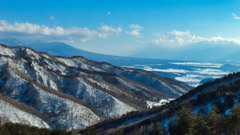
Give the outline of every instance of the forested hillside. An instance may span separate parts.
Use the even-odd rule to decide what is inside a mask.
[[[206,128],[207,134],[214,134],[238,132],[239,124],[236,123],[240,122],[237,117],[240,117],[239,111],[240,81],[240,73],[233,73],[225,77],[208,82],[192,90],[180,97],[175,100],[164,106],[159,107],[146,111],[129,114],[118,119],[106,121],[95,125],[92,128],[94,132],[101,134],[115,134],[120,132],[124,134],[147,134],[152,131],[153,127],[160,128],[166,134],[170,133],[173,134],[204,134],[202,128]],[[90,129],[79,131],[79,132],[84,133]],[[217,124],[213,127],[212,123],[216,123]],[[156,125],[154,124],[159,123]]]

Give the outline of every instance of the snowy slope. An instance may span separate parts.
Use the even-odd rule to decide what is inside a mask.
[[[27,113],[6,102],[5,101],[0,99],[0,116],[6,118],[12,122],[15,123],[20,123],[33,126],[37,126],[43,128],[50,128],[48,124],[38,117],[34,115]]]
[[[29,119],[25,120],[20,114],[16,113],[14,117],[19,117],[19,120],[12,122],[21,122],[22,119],[33,125],[41,127],[57,128],[70,130],[74,129],[83,128],[95,124],[100,121],[109,118],[114,118],[119,117],[129,112],[142,110],[148,108],[150,103],[154,103],[171,98],[175,98],[184,93],[190,90],[191,87],[179,82],[167,78],[159,77],[149,72],[138,70],[122,68],[116,67],[106,63],[99,63],[88,60],[82,57],[64,58],[66,57],[54,57],[44,53],[40,53],[30,48],[22,47],[7,47],[0,44],[0,93],[12,98],[34,109],[45,117],[40,123],[36,123],[37,115],[34,120],[34,114],[29,114]],[[41,124],[45,122],[49,124],[47,125]],[[1,105],[5,108],[5,103]],[[19,109],[23,112],[27,110]],[[27,111],[24,115],[28,116]],[[154,84],[150,82],[154,80]],[[14,118],[10,118],[11,122]],[[154,87],[155,85],[159,87]]]

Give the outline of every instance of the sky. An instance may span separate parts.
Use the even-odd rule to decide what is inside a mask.
[[[137,52],[146,48],[152,48],[156,47],[171,48],[175,49],[181,47],[203,42],[207,42],[215,44],[220,42],[229,43],[240,45],[240,0],[100,0],[10,0],[1,0],[0,9],[0,38],[14,38],[26,40],[39,40],[64,42],[78,48],[93,52],[123,56],[130,56]],[[151,52],[146,52],[150,54]]]

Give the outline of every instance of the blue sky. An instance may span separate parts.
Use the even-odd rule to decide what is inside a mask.
[[[138,51],[149,47],[154,48],[154,46],[160,47],[175,48],[194,44],[202,42],[216,43],[220,42],[229,43],[240,44],[240,0],[100,0],[24,0],[1,0],[0,9],[0,38],[15,38],[29,40],[36,39],[50,41],[58,41],[65,42],[79,48],[94,52],[117,55],[126,56],[132,55]]]

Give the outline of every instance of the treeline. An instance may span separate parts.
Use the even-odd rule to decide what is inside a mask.
[[[167,111],[166,117],[170,116],[174,117],[172,113],[176,113],[177,119],[171,121],[168,126],[168,129],[163,129],[159,123],[156,123],[156,121],[162,121],[156,117],[155,119],[151,119],[145,120],[134,127],[133,128],[129,127],[120,132],[125,134],[132,135],[151,135],[152,132],[155,135],[163,135],[163,131],[165,131],[165,134],[176,135],[240,135],[240,105],[234,103],[239,102],[239,96],[238,91],[240,88],[240,80],[238,80],[233,83],[221,85],[216,89],[211,90],[207,90],[203,92],[198,94],[197,98],[192,99],[183,101],[175,104],[170,104],[167,106],[170,111]],[[196,114],[188,110],[193,110],[198,105],[199,109]],[[214,105],[213,106],[210,111],[208,108],[208,104]],[[187,107],[188,109],[183,108]]]
[[[126,134],[131,135],[165,135],[163,134],[170,135],[240,135],[240,104],[236,104],[232,109],[227,112],[227,114],[223,114],[214,106],[211,107],[211,111],[206,115],[204,115],[200,113],[195,113],[189,110],[184,108],[178,111],[176,119],[169,122],[168,125],[168,130],[164,129],[160,123],[152,123],[148,126],[142,126],[136,129],[133,129],[133,131],[129,133]],[[123,135],[121,130],[118,132],[114,134],[118,135]]]
[[[223,135],[239,135],[240,133],[240,105],[238,104],[233,108],[226,114],[221,114],[214,105],[211,109],[211,113],[210,111],[207,115],[200,114],[202,113],[194,113],[186,109],[179,110],[177,113],[178,118],[174,123],[174,121],[169,123],[169,131],[170,135]]]
[[[5,125],[0,126],[0,135],[71,135],[71,133],[66,131],[55,129],[56,130],[52,130],[44,128],[33,127],[26,125],[20,124],[8,123],[3,124]]]
[[[184,107],[190,109],[188,110],[192,110],[197,107],[200,109],[198,111],[199,115],[195,114],[194,115],[195,118],[199,116],[204,117],[210,114],[209,113],[208,104],[215,106],[217,114],[224,114],[227,110],[231,110],[236,102],[240,102],[240,96],[239,92],[240,88],[240,81],[239,79],[240,73],[235,73],[227,76],[221,79],[215,80],[215,83],[209,82],[204,85],[203,90],[199,89],[194,92],[190,92],[183,96],[173,101],[169,104],[156,108],[151,109],[150,111],[129,113],[128,115],[124,116],[119,119],[107,121],[102,122],[99,124],[94,125],[94,129],[95,133],[103,134],[107,133],[104,131],[109,131],[111,130],[110,134],[114,134],[119,130],[123,130],[119,133],[130,134],[132,133],[138,135],[143,135],[147,134],[152,130],[151,125],[158,122],[175,117],[175,114]],[[154,113],[159,113],[155,116],[135,123],[136,124],[120,126],[123,122],[133,118],[145,116]],[[175,122],[172,122],[170,128],[174,132],[174,125],[177,123],[175,119]],[[222,121],[226,121],[229,117],[227,118],[225,114]],[[88,128],[85,130],[79,132],[84,134]],[[223,127],[227,127],[230,129],[227,125]],[[205,119],[203,123],[206,123]],[[173,132],[172,132],[170,133],[175,134]],[[114,131],[111,129],[115,129]],[[227,129],[224,130],[227,131]]]
[[[208,114],[205,115],[199,112],[197,113],[190,111],[189,109],[183,108],[177,112],[176,119],[171,120],[168,124],[168,129],[164,129],[161,124],[157,122],[154,123],[149,121],[151,123],[149,124],[145,124],[140,126],[136,128],[132,128],[132,129],[128,131],[124,130],[120,130],[113,132],[109,132],[106,134],[117,135],[165,135],[219,135],[239,135],[240,133],[240,104],[235,104],[233,108],[230,109],[225,113],[224,114],[220,111],[214,106],[211,107],[211,110],[209,110]],[[97,133],[93,126],[83,133],[83,135],[100,135],[103,133]]]

